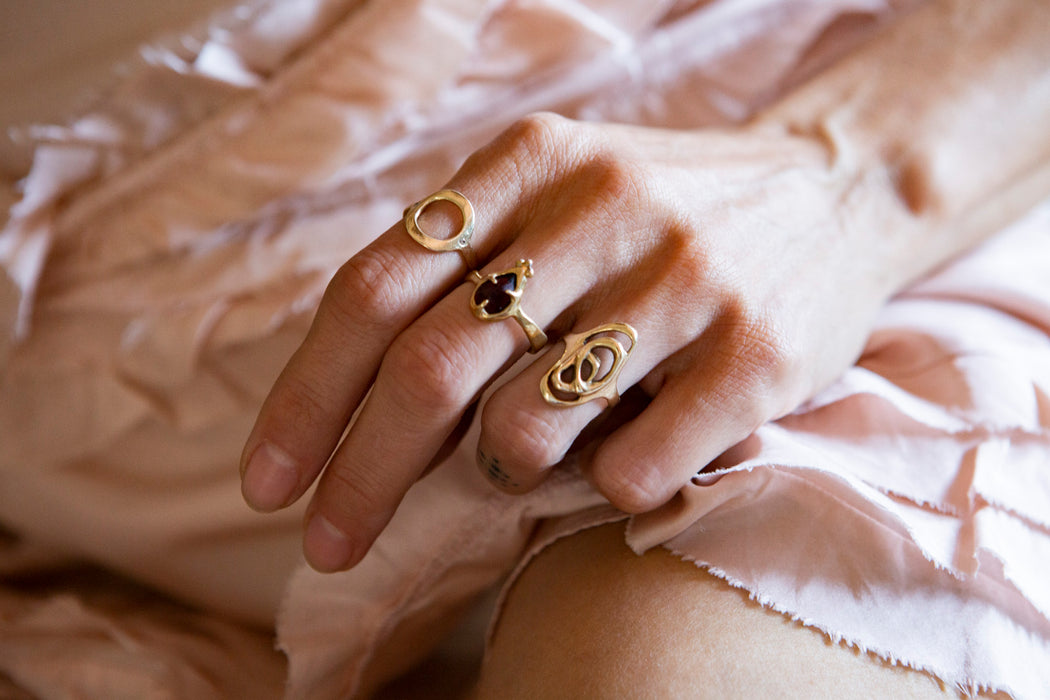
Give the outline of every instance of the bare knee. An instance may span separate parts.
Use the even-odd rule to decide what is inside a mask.
[[[747,696],[803,697],[828,695],[914,697],[942,695],[946,691],[934,679],[917,672],[882,664],[876,659],[828,642],[822,635],[758,605],[717,578],[661,549],[637,556],[624,545],[623,524],[595,528],[555,543],[530,563],[512,589],[500,618],[478,688],[478,698],[726,697]]]

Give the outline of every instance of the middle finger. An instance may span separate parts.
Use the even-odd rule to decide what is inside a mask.
[[[389,520],[405,492],[424,471],[464,413],[494,378],[505,372],[530,346],[528,336],[513,318],[484,323],[470,309],[477,285],[461,284],[397,337],[382,361],[368,400],[325,470],[308,511],[304,550],[310,563],[323,572],[350,567],[360,559]],[[591,283],[586,269],[575,270],[567,279],[557,279],[537,264],[534,276],[524,281],[520,307],[542,329],[585,294]],[[515,245],[483,269],[481,277],[522,271],[514,255],[525,246]],[[555,259],[541,237],[533,237],[532,247],[541,259]]]

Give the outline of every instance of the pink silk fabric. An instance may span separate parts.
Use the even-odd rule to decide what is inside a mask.
[[[185,688],[194,697],[227,697],[249,687],[253,697],[334,698],[353,694],[369,666],[397,669],[438,642],[434,631],[559,536],[624,517],[590,488],[571,459],[537,490],[520,498],[497,493],[475,471],[471,435],[447,461],[415,486],[367,559],[351,572],[320,576],[299,561],[301,506],[277,515],[255,515],[241,502],[236,461],[261,399],[303,334],[327,280],[342,262],[401,216],[402,207],[440,187],[467,155],[523,114],[546,108],[577,118],[690,128],[738,122],[914,3],[873,0],[383,0],[258,0],[238,6],[193,37],[145,53],[92,109],[64,126],[30,129],[34,158],[0,237],[0,521],[12,534],[0,542],[4,580],[90,561],[223,617],[214,619],[160,602],[137,610],[70,590],[49,596],[0,587],[0,679],[48,695],[167,697],[163,688]],[[638,552],[661,545],[749,592],[756,601],[843,642],[933,674],[963,690],[999,689],[1021,697],[1043,697],[1050,689],[1050,209],[1049,202],[984,245],[903,293],[885,308],[861,360],[829,389],[706,466],[664,508],[630,519],[627,543]],[[274,627],[288,667],[250,629]]]

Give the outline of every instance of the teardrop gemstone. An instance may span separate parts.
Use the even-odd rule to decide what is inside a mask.
[[[494,279],[487,279],[476,287],[473,297],[474,305],[481,308],[488,315],[497,315],[510,307],[514,299],[512,295],[518,284],[517,273],[508,272],[496,276]]]

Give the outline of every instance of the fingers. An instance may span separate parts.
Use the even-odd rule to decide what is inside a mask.
[[[455,426],[464,407],[472,400],[476,379],[472,375],[470,337],[463,335],[455,319],[436,326],[425,336],[416,331],[406,332],[387,353],[370,397],[322,477],[307,514],[304,550],[308,561],[320,571],[332,571],[352,566],[364,553],[392,515],[404,492],[418,477]]]
[[[386,352],[397,336],[461,281],[466,271],[458,255],[435,254],[416,244],[401,221],[348,261],[335,275],[325,293],[307,337],[282,372],[265,401],[241,457],[242,489],[246,501],[257,510],[269,511],[289,505],[302,495],[324,467],[352,416],[364,398]],[[557,172],[549,160],[550,150],[537,146],[561,120],[541,116],[523,121],[469,160],[452,184],[477,205],[476,235],[471,244],[482,260],[505,245],[522,226],[521,219],[529,213],[532,194],[542,189],[537,182]],[[423,211],[418,218],[419,225],[439,238],[441,231],[455,230],[460,224],[441,201]]]
[[[667,332],[674,325],[660,322],[656,307],[662,306],[659,295],[655,301],[634,308],[621,301],[599,310],[585,324],[625,309],[638,329],[638,350],[632,354],[619,380],[620,392],[639,382],[653,397],[645,408],[614,429],[591,450],[586,464],[591,481],[613,505],[628,512],[644,512],[663,504],[702,467],[755,430],[762,422],[789,409],[805,389],[791,386],[792,370],[783,346],[763,324],[720,309],[713,309],[699,337],[684,343]],[[552,406],[543,399],[540,389],[541,380],[560,355],[560,348],[551,351],[494,393],[482,409],[477,465],[495,485],[512,492],[533,489],[566,454],[582,431],[606,409],[602,400],[569,407]]]
[[[720,277],[722,267],[690,221],[661,206],[658,193],[645,186],[646,174],[627,159],[581,157],[587,138],[566,138],[557,120],[541,119],[521,125],[469,160],[451,184],[473,201],[478,235],[471,243],[483,265],[474,284],[461,284],[465,270],[460,256],[423,249],[400,223],[341,268],[327,290],[307,338],[276,382],[244,450],[243,491],[248,502],[262,511],[290,505],[322,474],[306,517],[304,548],[309,563],[325,572],[356,564],[385,526],[407,490],[431,463],[483,391],[527,350],[540,348],[543,328],[555,338],[610,322],[631,323],[640,333],[616,382],[621,392],[639,382],[657,396],[650,406],[597,447],[592,459],[594,481],[616,506],[634,511],[656,506],[689,478],[690,472],[751,431],[769,412],[752,410],[770,372],[764,354],[747,350],[747,335],[718,329],[752,327],[745,317],[727,313],[737,279]],[[606,406],[600,401],[564,407],[555,405],[539,391],[541,377],[561,358],[562,345],[543,351],[539,359],[495,393],[483,409],[478,461],[494,483],[515,492],[532,488]],[[429,234],[444,215],[438,205],[410,215]],[[612,346],[605,346],[587,371],[602,372],[618,363]],[[460,224],[452,219],[444,228],[454,232]]]
[[[589,465],[591,482],[616,506],[632,514],[648,511],[668,501],[693,475],[726,450],[747,437],[765,421],[783,413],[795,404],[789,381],[782,379],[791,375],[787,356],[778,344],[762,336],[761,324],[716,319],[699,339],[660,364],[651,377],[661,386],[650,403],[640,415],[608,436],[596,449]]]
[[[649,362],[645,355],[656,352],[655,345],[634,357],[636,330],[628,325],[600,325],[595,332],[568,336],[491,396],[482,411],[482,428],[477,451],[478,466],[497,485],[510,492],[523,492],[534,488],[546,475],[547,469],[562,459],[577,436],[618,397],[617,385],[628,359],[642,367]],[[573,387],[575,380],[585,383],[603,397],[593,401],[586,400],[585,388]],[[563,378],[565,386],[550,391],[551,383]],[[569,409],[550,401],[576,401]],[[629,372],[621,381],[627,386],[634,383]]]
[[[642,315],[638,331],[630,324],[593,324],[590,332],[571,334],[550,348],[537,360],[492,394],[482,408],[481,429],[477,451],[478,466],[494,484],[509,492],[524,492],[536,487],[547,475],[549,469],[562,460],[578,436],[618,399],[619,392],[635,384],[662,355],[661,346],[650,337],[648,345],[638,345],[634,333],[644,334],[653,328]],[[585,393],[590,387],[599,398],[588,400]],[[594,317],[588,316],[578,321],[579,325],[591,323]],[[564,381],[555,390],[549,389],[559,378]]]
[[[345,264],[329,284],[306,339],[286,365],[262,407],[242,455],[243,493],[250,506],[267,512],[289,504],[302,494],[328,459],[356,407],[366,393],[388,343],[441,293],[441,284],[450,285],[456,266],[415,254],[410,241],[401,240],[396,227]],[[421,278],[438,280],[429,286],[411,282]]]
[[[387,523],[405,492],[428,465],[461,416],[487,386],[531,346],[536,328],[551,328],[571,320],[570,315],[589,306],[586,296],[634,262],[630,256],[581,255],[580,233],[599,226],[599,219],[576,203],[570,216],[554,208],[530,222],[527,231],[475,276],[476,282],[456,288],[396,336],[384,354],[368,400],[323,474],[308,512],[304,550],[313,567],[326,571],[352,567]],[[606,227],[604,249],[612,248]],[[481,294],[488,286],[492,296]]]
[[[353,566],[386,524],[409,486],[419,477],[484,388],[529,347],[527,336],[512,318],[485,323],[470,312],[475,285],[464,285],[454,290],[396,338],[386,352],[367,401],[324,473],[308,511],[304,548],[308,561],[318,570],[331,571]],[[590,284],[585,274],[575,276],[576,284],[561,284],[538,271],[527,283],[524,301],[539,324],[547,325]],[[496,271],[502,267],[502,257],[492,264]]]
[[[622,393],[646,376],[661,362],[690,343],[709,322],[718,309],[706,302],[705,272],[688,245],[667,245],[665,237],[652,235],[642,239],[648,245],[635,247],[631,255],[585,256],[592,263],[595,282],[575,305],[575,320],[560,330],[580,333],[612,323],[627,323],[636,331],[637,341],[630,341],[617,331],[600,334],[625,343],[631,351],[623,360],[620,377],[612,377],[610,383]],[[534,487],[546,477],[547,471],[564,457],[579,434],[607,408],[607,401],[599,399],[567,407],[549,403],[541,392],[541,380],[561,358],[567,343],[558,342],[518,375],[491,395],[482,410],[477,459],[479,468],[495,485],[512,492],[524,492]],[[618,238],[630,240],[638,237],[616,235],[608,230],[601,233],[605,253],[616,246]],[[607,368],[616,360],[600,349],[594,356],[600,366]],[[586,227],[589,216],[574,223],[576,230]],[[585,347],[576,356],[586,359]],[[668,323],[668,318],[677,316],[676,323]]]

